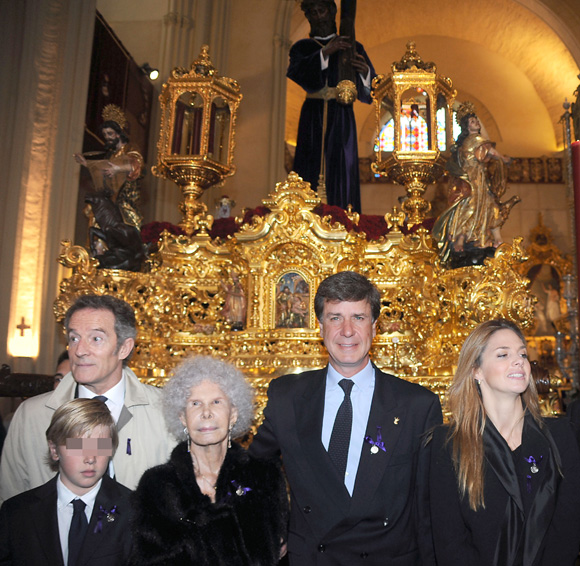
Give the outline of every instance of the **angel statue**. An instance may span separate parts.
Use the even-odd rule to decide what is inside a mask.
[[[451,150],[451,156],[446,165],[450,177],[449,206],[436,221],[433,230],[433,236],[437,242],[441,258],[453,267],[477,264],[481,264],[486,257],[494,255],[495,249],[503,242],[500,229],[508,218],[511,208],[521,200],[519,196],[514,196],[502,204],[501,199],[506,192],[507,166],[511,161],[510,157],[503,155],[495,148],[495,144],[481,135],[481,125],[476,113],[474,105],[470,102],[466,102],[458,108],[456,119],[461,128],[461,132]]]

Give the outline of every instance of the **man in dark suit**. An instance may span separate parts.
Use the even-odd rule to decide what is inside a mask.
[[[131,548],[131,541],[129,525],[131,517],[129,500],[131,491],[106,475],[110,459],[118,444],[118,437],[113,419],[108,408],[102,401],[94,399],[76,399],[66,403],[56,410],[47,433],[51,466],[59,474],[39,487],[22,493],[5,501],[0,510],[0,564],[18,566],[40,565],[69,566],[126,565]]]
[[[438,397],[425,389],[380,371],[370,361],[369,353],[380,311],[380,292],[365,277],[353,272],[340,272],[321,282],[315,298],[315,310],[324,342],[329,354],[329,364],[325,369],[280,377],[272,381],[262,424],[250,448],[253,455],[265,458],[281,455],[291,492],[291,515],[288,544],[290,566],[330,565],[334,566],[354,564],[416,566],[434,563],[426,494],[428,456],[422,442],[422,434],[443,420]]]

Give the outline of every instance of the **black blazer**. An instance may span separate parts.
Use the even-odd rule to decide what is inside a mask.
[[[459,497],[457,480],[451,458],[451,443],[445,444],[448,427],[440,427],[434,431],[432,443],[430,477],[431,505],[434,541],[437,561],[440,566],[493,566],[494,555],[509,497],[508,493],[490,465],[486,466],[484,480],[485,509],[470,510],[468,499]],[[576,428],[565,419],[546,419],[546,423],[560,455],[563,477],[559,477],[554,511],[546,531],[535,535],[542,540],[533,562],[533,566],[572,566],[580,548],[580,453]],[[523,473],[518,482],[523,499],[529,499],[524,504],[527,511],[532,508],[542,481],[542,462],[537,473]],[[543,454],[532,448],[521,456],[535,455],[536,459],[549,457],[549,453]],[[528,488],[526,475],[530,475],[529,484],[530,496],[526,495]]]
[[[432,563],[432,546],[428,520],[421,511],[427,505],[423,500],[426,491],[428,459],[420,451],[422,433],[442,421],[439,397],[424,388],[375,369],[375,389],[366,433],[376,440],[377,426],[381,426],[386,452],[371,453],[371,445],[364,442],[352,499],[321,442],[326,377],[327,369],[280,377],[271,382],[263,422],[249,449],[252,454],[265,458],[281,454],[291,493],[291,514],[288,547],[290,564],[300,566],[328,564],[334,566],[364,563],[369,566],[391,564],[410,566]]]
[[[0,565],[27,566],[64,566],[58,528],[56,475],[53,479],[39,487],[20,494],[5,501],[0,510]],[[79,559],[79,564],[88,566],[117,565],[125,565],[130,551],[131,543],[129,523],[131,518],[129,503],[130,490],[105,475],[96,499],[84,544]],[[110,522],[100,508],[109,512],[115,506],[114,521]],[[102,528],[99,532],[95,533],[99,520]]]

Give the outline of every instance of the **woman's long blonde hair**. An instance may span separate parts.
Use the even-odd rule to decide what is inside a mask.
[[[480,391],[475,381],[475,372],[481,367],[482,355],[491,337],[495,332],[505,329],[512,330],[526,344],[525,338],[517,325],[507,320],[499,319],[482,323],[472,331],[463,344],[453,382],[448,391],[446,407],[451,412],[448,442],[452,442],[452,455],[461,496],[469,496],[470,508],[474,510],[485,507],[484,496],[484,472],[485,460],[483,442],[483,432],[485,427],[486,415]],[[525,409],[542,427],[538,395],[534,380],[530,377],[530,385],[522,395]]]

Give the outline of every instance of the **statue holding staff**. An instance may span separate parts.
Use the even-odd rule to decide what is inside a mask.
[[[328,204],[339,206],[346,209],[350,203],[355,211],[361,212],[357,133],[352,104],[356,99],[371,104],[370,88],[372,79],[375,75],[374,68],[362,45],[354,40],[354,16],[357,3],[353,0],[342,1],[341,34],[337,35],[336,19],[337,9],[334,0],[303,0],[300,5],[311,26],[310,38],[297,41],[291,48],[287,76],[306,91],[306,99],[302,107],[299,124],[294,169],[314,189],[318,188],[321,198],[326,197]]]

